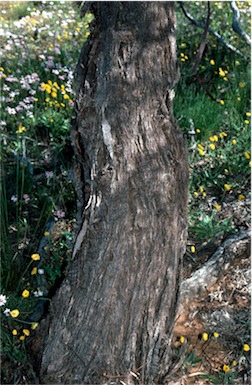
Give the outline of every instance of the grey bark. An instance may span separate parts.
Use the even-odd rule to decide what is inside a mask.
[[[82,51],[78,66],[76,111],[77,115],[73,133],[73,138],[76,151],[76,168],[79,220],[79,230],[66,279],[53,299],[50,310],[51,316],[49,333],[42,359],[40,376],[42,383],[62,383],[66,384],[107,383],[111,380],[132,383],[138,375],[140,383],[164,382],[171,364],[170,350],[173,324],[177,307],[182,257],[185,251],[187,231],[187,198],[188,170],[186,149],[182,135],[173,117],[172,104],[174,83],[179,79],[176,61],[175,18],[173,2],[96,2],[94,6],[96,21],[95,32]]]

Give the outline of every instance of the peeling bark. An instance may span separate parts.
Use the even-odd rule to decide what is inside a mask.
[[[186,150],[183,137],[173,117],[172,102],[174,85],[178,79],[176,59],[175,22],[173,3],[169,2],[95,2],[96,31],[83,49],[78,66],[76,116],[73,137],[76,153],[76,167],[79,221],[79,230],[67,276],[51,304],[51,323],[41,366],[41,381],[48,384],[53,383],[75,384],[86,383],[106,383],[111,379],[133,383],[137,371],[141,383],[150,384],[154,381],[161,383],[165,380],[171,364],[170,350],[172,331],[177,307],[182,257],[185,251],[187,231],[187,198],[188,170]]]

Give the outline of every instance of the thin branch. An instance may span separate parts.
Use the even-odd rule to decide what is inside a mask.
[[[237,6],[235,1],[231,1],[230,4],[231,10],[232,8],[233,16],[232,27],[235,32],[248,44],[251,45],[251,41],[248,35],[244,32],[240,26],[239,22],[240,20],[240,11],[238,7]]]
[[[195,63],[193,69],[193,74],[196,74],[197,71],[201,60],[207,43],[207,37],[209,29],[210,21],[210,14],[211,12],[210,7],[210,3],[209,1],[207,2],[208,6],[208,11],[205,25],[201,43],[198,51],[196,56]]]
[[[230,44],[217,32],[211,28],[209,28],[209,33],[217,38],[225,47],[239,55],[243,57],[245,56],[240,52],[240,51]],[[194,19],[192,15],[185,9],[184,4],[183,2],[179,2],[181,8],[185,16],[191,23],[197,27],[202,28],[204,29],[205,27],[204,23],[201,22],[201,21]]]

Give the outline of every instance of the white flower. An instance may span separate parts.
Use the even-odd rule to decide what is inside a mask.
[[[34,295],[35,297],[39,297],[43,296],[43,291],[39,290],[38,291],[34,291]]]
[[[3,313],[7,316],[10,316],[10,311],[12,311],[8,308],[6,308]]]
[[[38,274],[43,275],[44,273],[44,269],[38,269]]]
[[[1,294],[0,295],[0,307],[6,304],[6,300],[7,300],[5,295]]]

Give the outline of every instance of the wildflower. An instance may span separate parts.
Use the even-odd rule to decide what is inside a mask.
[[[208,335],[205,331],[202,335],[202,339],[205,341],[209,340],[208,339]]]
[[[50,234],[50,232],[46,231],[44,232],[44,236],[49,236]]]
[[[221,210],[221,206],[220,205],[216,203],[214,206],[217,211],[220,211]]]
[[[36,322],[32,324],[31,329],[34,330],[38,327],[39,323]]]
[[[230,371],[230,367],[227,365],[223,365],[223,371],[227,373]]]
[[[61,210],[57,210],[54,214],[57,218],[64,218],[65,216],[65,212]]]
[[[70,99],[69,95],[65,94],[64,94],[63,98],[66,99]]]
[[[30,294],[28,290],[25,289],[22,293],[22,297],[25,298],[29,297],[29,293]]]
[[[30,335],[30,331],[27,329],[23,329],[23,332],[25,336],[29,336]]]
[[[234,145],[238,144],[237,143],[237,142],[234,138],[232,141],[233,146]]]
[[[57,93],[56,92],[52,92],[51,95],[53,98],[57,98]]]
[[[24,335],[20,336],[19,340],[20,339],[22,342],[25,338],[25,337]]]
[[[38,254],[32,254],[31,258],[35,261],[41,260],[40,259],[40,255]]]
[[[250,351],[250,346],[248,344],[244,344],[243,349],[246,353],[247,352]]]
[[[200,133],[202,131],[200,129],[196,129],[196,133]]]
[[[6,304],[6,296],[2,294],[0,294],[0,307]]]
[[[53,171],[46,171],[45,174],[46,178],[48,179],[53,177],[54,175]]]
[[[213,334],[214,338],[218,338],[219,337],[219,333],[218,332],[214,332]]]
[[[6,308],[3,313],[8,317],[9,315],[10,317],[10,309],[8,308]]]
[[[244,200],[245,198],[245,196],[241,194],[239,195],[238,196],[238,200]]]
[[[196,192],[193,193],[195,197],[198,197],[199,193],[198,195],[198,192],[194,191]]]
[[[42,297],[43,295],[43,290],[42,292],[39,288],[37,291],[34,291],[34,296],[37,297]]]
[[[244,88],[245,87],[245,83],[244,82],[240,82],[239,85],[240,88]]]
[[[23,197],[23,198],[26,204],[30,199],[30,198],[28,194],[24,194]]]
[[[182,345],[185,341],[185,337],[184,336],[180,336],[180,342]]]
[[[43,275],[44,273],[44,269],[38,269],[38,274]]]
[[[246,112],[246,116],[249,117],[251,116],[251,113],[250,112]]]
[[[37,269],[38,271],[37,267],[34,267],[31,272],[31,275],[36,275],[37,273]]]
[[[249,124],[250,123],[249,120],[245,119],[247,120],[244,120],[245,125],[246,124]]]
[[[199,149],[204,150],[203,144],[202,146],[200,143],[197,145]]]
[[[244,153],[245,158],[249,160],[250,158],[250,152],[245,152],[247,153]]]
[[[219,75],[223,77],[225,76],[225,73],[221,67],[219,69]]]
[[[200,186],[199,189],[200,193],[203,193],[204,189],[203,186]]]
[[[206,195],[206,192],[204,192],[202,193],[203,197],[206,197],[207,193]]]
[[[22,133],[26,131],[26,128],[24,126],[20,125],[19,124],[18,130],[15,132],[19,134],[20,133]]]
[[[16,329],[13,329],[12,332],[13,335],[17,335],[17,333],[18,333]]]
[[[224,184],[224,188],[226,191],[230,191],[231,190],[231,186],[227,184]]]
[[[223,105],[225,104],[224,100],[220,100],[220,104]]]
[[[15,309],[11,311],[10,312],[11,317],[15,318],[19,316],[19,310],[17,309]]]
[[[212,59],[211,58],[210,63],[211,65],[215,65],[215,61]]]
[[[215,150],[215,145],[211,143],[209,146],[211,150]]]
[[[241,101],[241,98],[239,97],[237,97],[237,101]]]
[[[237,365],[237,361],[235,359],[232,363],[232,366],[236,366]]]
[[[194,245],[192,245],[191,248],[191,252],[194,253],[195,253],[196,249]]]
[[[185,43],[181,43],[180,46],[182,48],[184,48],[188,45]]]
[[[227,77],[223,77],[224,82],[225,81],[228,81],[228,78]]]
[[[199,154],[203,156],[204,154],[205,156],[205,152],[203,150],[199,149]]]

